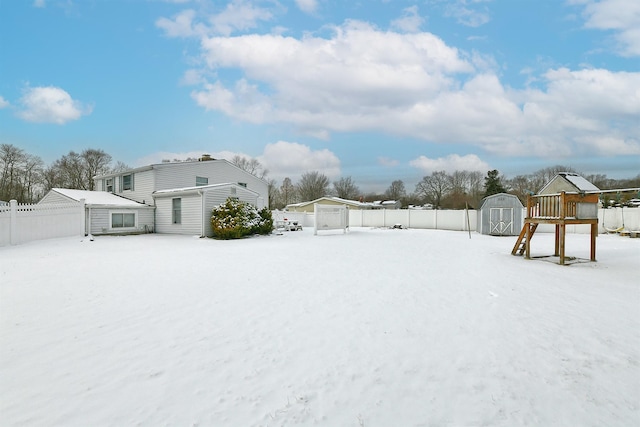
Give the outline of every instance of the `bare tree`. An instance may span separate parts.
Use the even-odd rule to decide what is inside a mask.
[[[43,189],[42,182],[43,163],[40,157],[29,154],[23,150],[10,144],[0,144],[0,200],[8,201],[14,199],[21,203],[30,203],[36,201],[41,195]]]
[[[107,174],[110,170],[109,166],[112,160],[111,156],[102,150],[98,149],[86,149],[81,154],[81,158],[83,162],[84,172],[84,185],[87,190],[94,190],[95,188],[94,177],[100,175]]]
[[[302,201],[309,201],[317,199],[326,195],[329,187],[329,179],[323,174],[314,170],[313,172],[308,172],[302,175],[299,184],[297,185],[297,189],[299,197]]]
[[[12,199],[18,199],[20,193],[19,178],[21,171],[21,167],[25,160],[27,154],[23,150],[10,144],[0,144],[0,200],[8,201]]]
[[[121,161],[117,161],[115,165],[112,167],[108,173],[118,173],[127,171],[132,169],[130,166]]]
[[[54,166],[58,168],[62,177],[63,187],[67,188],[84,190],[88,189],[88,184],[86,181],[86,175],[82,157],[81,155],[71,150],[67,155],[64,155],[59,159],[55,161]]]
[[[254,158],[247,158],[239,155],[235,155],[231,160],[231,164],[232,163],[241,169],[254,175],[262,179],[265,179],[268,173],[268,170],[264,168],[262,164],[258,160]]]
[[[333,183],[333,187],[337,197],[349,200],[357,200],[360,195],[360,191],[350,176],[345,178],[341,178]]]
[[[443,198],[449,190],[451,185],[450,182],[450,178],[445,171],[436,171],[429,176],[425,176],[416,186],[416,194],[425,198],[428,202],[433,204],[436,209],[441,208]]]
[[[389,200],[401,200],[406,194],[405,186],[402,180],[394,180],[389,187],[385,192],[385,198]]]
[[[296,189],[292,182],[290,178],[286,177],[283,182],[280,188],[280,195],[282,207],[284,207],[289,204],[294,202],[296,195]]]
[[[268,206],[272,209],[277,208],[281,207],[279,205],[280,192],[277,186],[277,183],[275,179],[270,179],[267,181],[268,185]]]
[[[25,158],[20,179],[21,185],[21,199],[27,202],[34,202],[39,199],[44,195],[43,180],[43,166],[44,164],[40,157],[28,154]]]

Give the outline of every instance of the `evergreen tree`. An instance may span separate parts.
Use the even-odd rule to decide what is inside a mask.
[[[503,193],[507,191],[502,183],[502,179],[499,175],[499,172],[496,170],[492,170],[487,172],[487,176],[485,178],[484,189],[485,187],[485,197],[489,196],[494,194]]]

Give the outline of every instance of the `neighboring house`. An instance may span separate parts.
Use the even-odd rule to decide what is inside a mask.
[[[155,207],[147,205],[105,192],[70,189],[52,188],[37,204],[52,204],[85,201],[85,234],[99,235],[104,234],[128,234],[154,231],[154,213]]]
[[[365,204],[370,205],[369,209],[399,209],[402,207],[402,203],[400,201],[390,200],[386,200],[382,201],[376,201],[369,203]]]
[[[210,158],[207,154],[198,161],[170,162],[150,165],[122,172],[94,177],[95,189],[99,191],[105,191],[147,204],[154,204],[154,192],[166,190],[200,187],[216,184],[229,183],[235,183],[258,194],[256,206],[263,209],[268,203],[268,183],[264,180],[257,177],[239,168],[226,160]]]
[[[209,237],[213,235],[210,221],[213,208],[222,204],[231,197],[258,207],[261,194],[236,183],[223,183],[204,186],[194,186],[190,187],[157,191],[153,193],[156,209],[156,220],[155,225],[157,233],[198,235]]]
[[[314,213],[314,204],[317,203],[328,205],[336,205],[340,206],[345,205],[350,209],[369,209],[371,208],[369,204],[351,200],[344,199],[337,197],[326,196],[319,198],[312,201],[290,204],[285,207],[285,210],[291,212],[305,212]]]
[[[569,172],[560,172],[545,185],[538,193],[540,195],[551,194],[555,194],[563,192],[569,192],[573,193],[578,192],[596,192],[600,189],[578,174]]]

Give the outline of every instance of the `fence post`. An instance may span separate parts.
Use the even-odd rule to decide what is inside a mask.
[[[18,243],[17,228],[17,200],[10,200],[10,245],[15,245]]]
[[[83,237],[85,236],[86,225],[85,223],[86,219],[85,212],[85,199],[83,198],[79,200],[80,208],[80,219],[79,223],[80,231],[80,236]],[[90,235],[90,229],[89,231],[88,235],[89,233]]]

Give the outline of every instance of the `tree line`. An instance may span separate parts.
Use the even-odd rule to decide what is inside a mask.
[[[21,149],[10,144],[0,144],[0,200],[7,201],[14,199],[21,203],[35,203],[52,188],[65,188],[89,190],[95,190],[93,176],[105,174],[116,171],[130,169],[121,161],[112,166],[112,157],[101,149],[86,149],[79,153],[71,151],[47,166],[39,156],[30,154]]]
[[[640,187],[640,174],[630,179],[611,179],[603,174],[583,175],[570,166],[557,165],[552,167],[543,168],[531,174],[517,176],[513,178],[508,178],[502,175],[496,170],[487,171],[486,176],[477,171],[455,171],[451,173],[444,171],[435,171],[419,180],[412,192],[407,190],[402,180],[394,180],[383,193],[362,193],[352,177],[342,177],[332,182],[322,173],[315,171],[304,173],[296,184],[289,178],[285,178],[280,185],[274,180],[269,180],[269,207],[280,210],[289,204],[314,200],[326,196],[336,196],[344,199],[368,202],[380,200],[391,200],[400,201],[405,208],[411,205],[418,206],[430,205],[432,209],[452,209],[479,208],[483,198],[498,193],[507,193],[516,195],[525,206],[528,195],[536,194],[549,181],[560,172],[573,172],[579,174],[602,190]],[[602,194],[606,205],[608,199],[634,197],[633,193],[623,195],[615,194]]]
[[[362,192],[351,175],[332,181],[320,171],[305,172],[295,184],[290,178],[284,178],[281,183],[268,178],[268,172],[258,160],[237,155],[231,159],[231,163],[246,171],[267,181],[269,189],[269,207],[280,210],[289,204],[314,200],[328,195],[356,201],[371,202],[378,200],[391,200],[400,201],[403,207],[429,204],[435,209],[458,209],[479,207],[483,198],[489,195],[504,192],[517,195],[524,204],[529,194],[534,194],[559,172],[578,172],[571,167],[560,165],[541,169],[531,174],[507,178],[494,169],[484,175],[477,171],[455,171],[451,173],[436,171],[422,178],[412,191],[407,190],[402,180],[394,180],[383,193]],[[71,151],[47,166],[40,158],[10,144],[0,144],[0,201],[16,200],[20,203],[35,203],[53,187],[94,190],[93,176],[121,172],[132,168],[119,161],[114,164],[111,156],[102,150],[90,148],[79,152]],[[581,175],[602,190],[608,189],[640,187],[640,174],[634,178],[617,180],[608,178],[605,174]],[[615,193],[604,198],[616,198]]]

